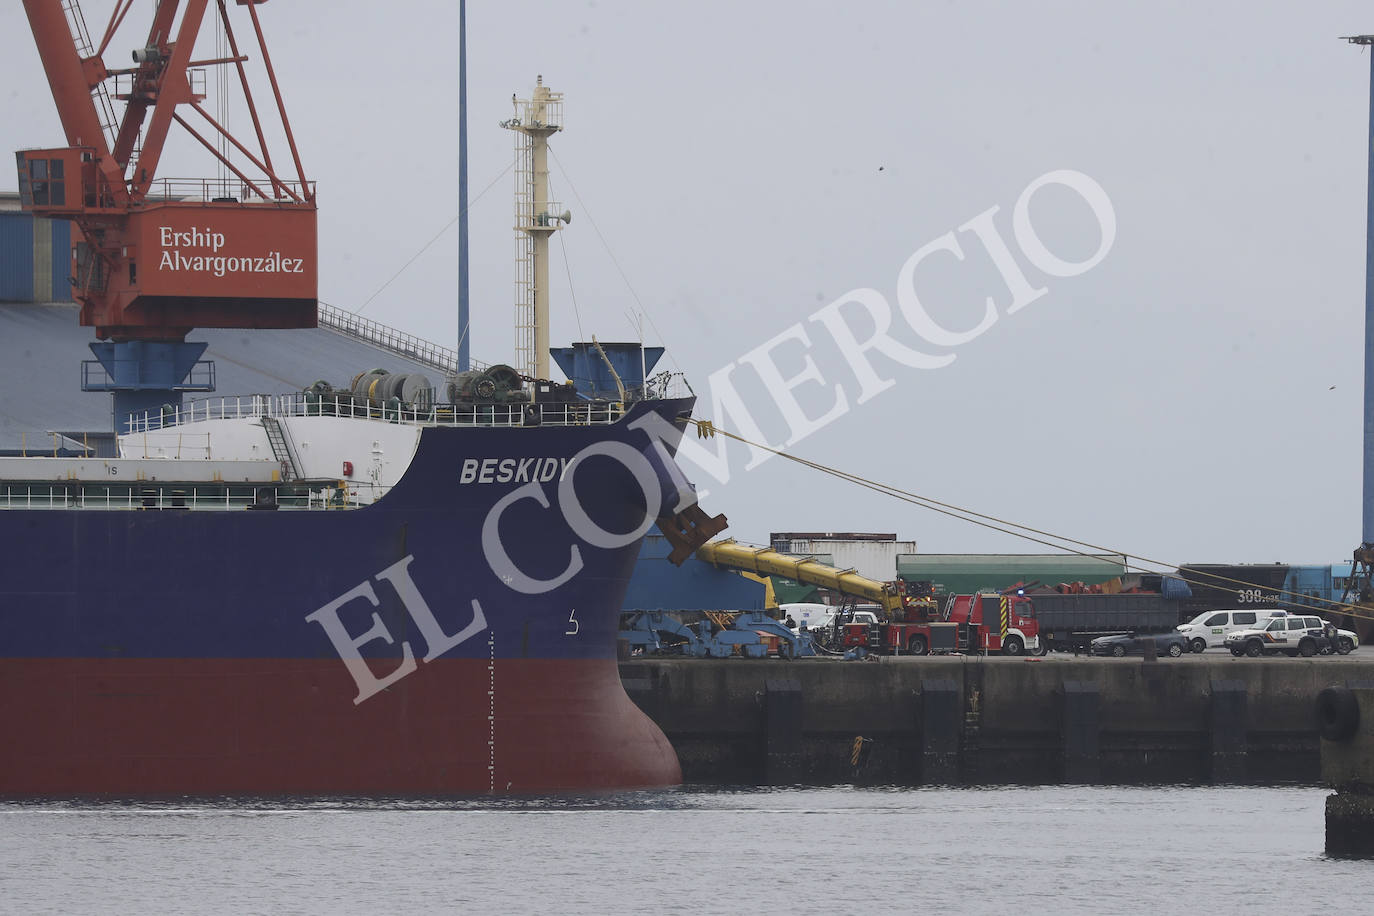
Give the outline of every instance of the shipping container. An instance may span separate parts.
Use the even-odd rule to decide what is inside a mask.
[[[773,550],[795,556],[813,556],[824,555],[829,557],[828,564],[843,569],[853,569],[862,576],[884,582],[893,581],[896,577],[897,558],[899,554],[915,552],[916,542],[912,541],[857,539],[779,539],[775,538],[772,542]]]

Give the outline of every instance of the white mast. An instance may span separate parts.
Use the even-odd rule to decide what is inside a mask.
[[[548,252],[550,235],[570,221],[570,213],[548,197],[548,137],[562,129],[562,93],[550,92],[539,75],[532,99],[522,100],[512,97],[516,116],[500,125],[515,131],[516,178],[515,211],[516,261],[515,294],[515,364],[520,374],[546,380],[550,374],[549,335],[549,283]]]

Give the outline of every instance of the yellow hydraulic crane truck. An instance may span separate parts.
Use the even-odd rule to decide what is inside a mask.
[[[890,620],[903,619],[915,601],[908,601],[897,586],[860,575],[851,569],[843,570],[828,566],[812,559],[789,556],[765,547],[754,547],[737,543],[732,538],[705,544],[698,548],[697,557],[717,567],[750,572],[762,576],[778,575],[803,583],[833,590],[844,595],[861,599],[881,606],[884,617]]]

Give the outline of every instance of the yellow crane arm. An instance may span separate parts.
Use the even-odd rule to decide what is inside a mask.
[[[830,589],[845,595],[861,598],[880,605],[889,618],[904,605],[893,585],[864,577],[851,570],[841,570],[811,559],[788,556],[768,548],[752,547],[740,544],[730,539],[703,544],[697,551],[697,556],[717,567],[749,572],[764,576],[779,575],[802,583]]]

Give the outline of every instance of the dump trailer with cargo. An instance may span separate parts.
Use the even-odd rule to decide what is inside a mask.
[[[1083,594],[1036,593],[1028,596],[1033,602],[1041,639],[1048,649],[1063,651],[1086,651],[1093,638],[1110,635],[1157,633],[1172,631],[1180,622],[1181,601],[1154,593]]]

